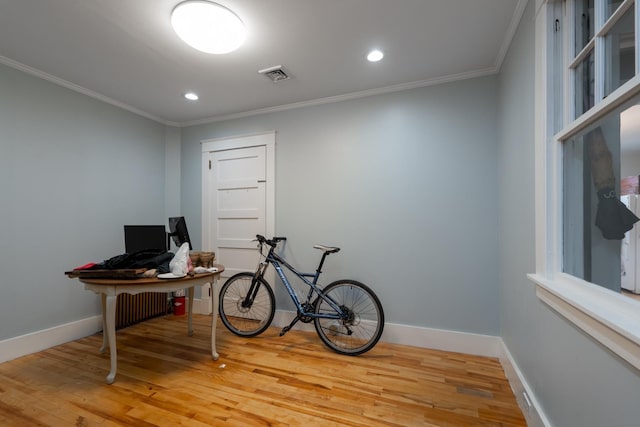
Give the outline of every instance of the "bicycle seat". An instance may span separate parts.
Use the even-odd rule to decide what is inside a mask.
[[[322,250],[323,251],[327,253],[337,253],[341,249],[337,247],[330,247],[316,244],[316,245],[313,246],[313,248]]]

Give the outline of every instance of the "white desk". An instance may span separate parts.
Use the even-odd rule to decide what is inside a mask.
[[[179,279],[140,278],[136,279],[117,279],[77,278],[85,285],[85,289],[101,294],[102,300],[103,342],[100,352],[105,352],[108,344],[110,355],[110,371],[106,378],[107,384],[112,384],[115,379],[117,368],[117,357],[115,323],[115,317],[117,297],[121,293],[136,294],[147,292],[172,292],[182,289],[188,289],[188,332],[189,336],[193,335],[192,318],[192,311],[194,295],[194,287],[211,283],[212,308],[211,345],[212,359],[217,360],[219,356],[216,350],[216,323],[218,312],[218,290],[216,284],[216,275],[220,274],[225,268],[220,265],[215,265],[219,270],[214,273],[208,273],[189,276]]]

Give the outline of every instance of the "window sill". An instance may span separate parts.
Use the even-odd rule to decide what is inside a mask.
[[[637,369],[640,370],[640,302],[634,300],[601,287],[565,274],[558,274],[554,280],[538,274],[531,274],[527,277],[536,284],[536,293],[538,298]]]

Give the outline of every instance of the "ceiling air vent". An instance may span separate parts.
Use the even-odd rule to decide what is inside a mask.
[[[269,68],[263,69],[257,72],[264,75],[274,82],[277,82],[289,79],[291,77],[283,70],[281,65],[277,65]]]

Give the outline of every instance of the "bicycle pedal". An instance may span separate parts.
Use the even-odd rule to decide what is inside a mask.
[[[289,327],[284,327],[281,331],[279,335],[280,336],[282,336],[286,334],[290,329]]]

